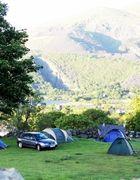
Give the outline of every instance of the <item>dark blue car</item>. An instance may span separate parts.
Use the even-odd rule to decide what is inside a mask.
[[[24,132],[26,133],[22,133],[17,139],[17,143],[19,148],[26,147],[36,148],[39,151],[43,149],[55,149],[57,147],[57,143],[56,141],[49,138],[45,135],[43,133],[37,132]]]

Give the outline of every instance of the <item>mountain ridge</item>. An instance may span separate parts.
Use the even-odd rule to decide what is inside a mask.
[[[119,10],[107,8],[100,8],[93,12],[89,12],[86,17],[82,18],[74,23],[68,24],[66,26],[62,24],[58,26],[54,26],[33,30],[33,33],[29,40],[28,45],[35,57],[40,57],[40,61],[36,62],[45,67],[41,70],[39,72],[45,82],[48,82],[55,89],[66,92],[71,91],[73,94],[81,96],[86,95],[90,97],[121,97],[130,96],[131,92],[140,87],[140,21],[140,17],[130,13]],[[134,82],[136,78],[137,83]]]
[[[119,10],[108,8],[99,8],[85,17],[81,20],[74,24],[65,26],[62,24],[58,26],[53,26],[46,28],[42,28],[32,31],[33,35],[29,37],[28,47],[33,51],[40,51],[42,55],[46,55],[49,53],[68,53],[87,54],[91,53],[92,55],[100,58],[105,57],[111,58],[112,57],[120,58],[120,57],[128,59],[140,59],[140,39],[139,41],[140,33],[140,18],[133,14]]]

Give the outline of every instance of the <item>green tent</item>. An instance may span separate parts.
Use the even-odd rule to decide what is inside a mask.
[[[134,153],[134,151],[130,143],[124,138],[117,138],[111,145],[108,151],[108,154],[123,155],[133,155]]]

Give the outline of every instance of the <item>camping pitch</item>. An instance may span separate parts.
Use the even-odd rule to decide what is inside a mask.
[[[121,155],[133,155],[134,153],[134,151],[131,144],[124,138],[117,138],[111,145],[108,151],[108,154]]]
[[[53,139],[57,141],[58,145],[59,144],[67,142],[72,142],[73,141],[72,137],[68,135],[68,133],[64,130],[57,128],[47,128],[42,131],[48,136],[48,137]]]

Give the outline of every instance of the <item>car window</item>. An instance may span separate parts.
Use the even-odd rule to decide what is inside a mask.
[[[22,137],[23,139],[27,139],[30,140],[31,138],[30,134],[23,134]]]
[[[28,136],[28,134],[23,134],[19,137],[23,138],[27,138],[25,137]]]
[[[31,134],[30,135],[30,140],[36,141],[34,140],[36,140],[35,135]]]
[[[31,139],[30,134],[28,134],[24,137],[29,140]]]
[[[40,134],[36,134],[35,137],[37,140],[48,139],[48,137],[41,133]]]

